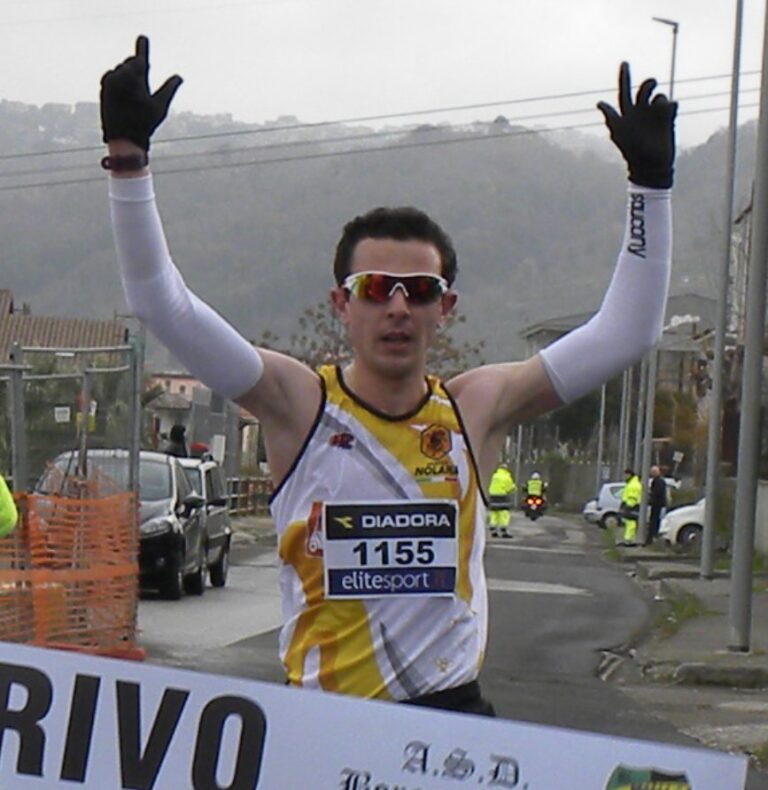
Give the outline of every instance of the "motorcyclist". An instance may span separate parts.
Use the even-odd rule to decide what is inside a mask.
[[[534,470],[526,484],[526,494],[529,496],[538,496],[543,497],[547,487],[539,472]]]
[[[547,485],[538,471],[534,470],[528,480],[525,486],[525,491],[526,495],[523,501],[523,509],[530,517],[529,509],[531,504],[530,499],[537,498],[541,500],[537,508],[534,508],[537,516],[543,514],[546,508],[546,499],[545,494],[547,489]]]
[[[510,495],[518,489],[507,464],[502,462],[493,473],[489,486],[490,507],[489,514],[490,533],[492,537],[511,537],[508,530],[511,519],[510,504]]]

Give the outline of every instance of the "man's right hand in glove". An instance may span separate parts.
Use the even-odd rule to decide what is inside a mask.
[[[100,104],[103,139],[109,146],[109,155],[102,164],[116,176],[136,176],[145,172],[151,136],[166,116],[172,99],[182,82],[181,76],[171,76],[154,94],[150,92],[148,75],[149,69],[149,42],[146,36],[139,36],[136,41],[135,54],[103,75],[101,82]]]

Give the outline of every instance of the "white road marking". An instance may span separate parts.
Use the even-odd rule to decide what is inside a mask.
[[[547,547],[526,546],[513,543],[508,540],[504,543],[501,539],[495,540],[487,541],[487,547],[495,549],[500,549],[513,551],[530,552],[539,552],[556,554],[584,556],[586,552],[575,548]]]
[[[487,584],[489,591],[542,594],[568,595],[585,596],[592,596],[591,592],[582,588],[574,587],[568,585],[539,582],[524,582],[512,580],[489,578]]]

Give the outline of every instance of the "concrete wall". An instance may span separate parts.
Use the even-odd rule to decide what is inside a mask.
[[[515,481],[520,486],[526,482],[530,474],[535,470],[539,471],[547,483],[551,503],[565,510],[580,511],[586,501],[596,497],[598,490],[596,465],[592,463],[572,463],[567,466],[545,462],[538,465],[528,464],[521,464],[520,479]],[[514,460],[510,467],[514,475],[515,469]]]

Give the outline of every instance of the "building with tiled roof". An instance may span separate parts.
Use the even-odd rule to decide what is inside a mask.
[[[26,305],[20,310],[15,309],[13,295],[8,289],[0,289],[0,364],[9,362],[13,344],[17,343],[25,347],[48,348],[88,348],[117,346],[127,342],[128,330],[125,323],[117,319],[109,320],[74,317],[64,317],[33,315]]]

